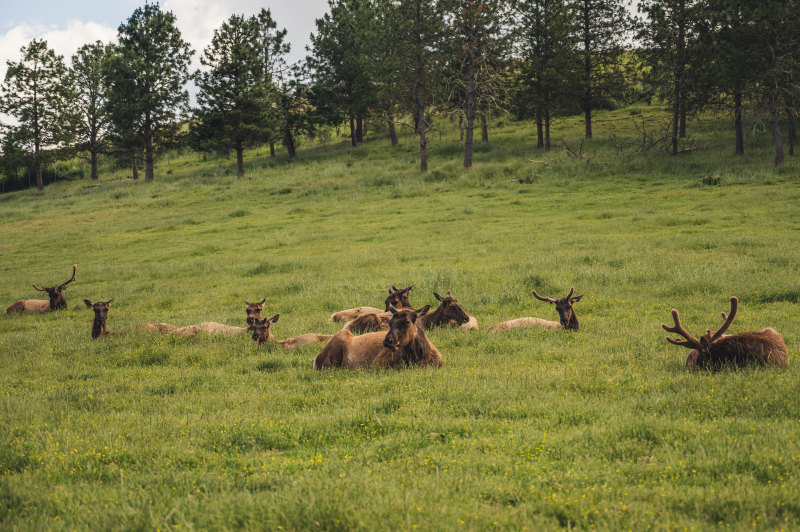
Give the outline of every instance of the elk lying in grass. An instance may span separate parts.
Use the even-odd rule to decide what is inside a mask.
[[[464,311],[459,302],[448,292],[446,297],[442,297],[438,293],[433,292],[435,298],[440,301],[440,305],[433,311],[426,314],[420,317],[420,325],[426,330],[435,327],[456,326],[464,330],[473,330],[478,328],[477,321],[474,317]]]
[[[245,299],[246,307],[246,321],[248,326],[252,326],[255,322],[256,319],[261,319],[261,314],[266,298],[264,298],[259,302],[255,303],[251,303]]]
[[[220,334],[230,336],[246,333],[250,328],[233,326],[216,322],[202,322],[202,323],[185,326],[179,326],[163,323],[148,323],[138,326],[150,332],[160,332],[177,336],[193,336],[199,333],[208,334]]]
[[[67,308],[67,303],[62,293],[66,289],[68,284],[74,281],[77,266],[73,264],[73,270],[71,278],[57,286],[40,288],[33,284],[34,289],[48,293],[49,301],[45,300],[18,300],[6,309],[6,313],[19,312],[36,312],[45,313],[55,310]]]
[[[723,334],[732,324],[738,308],[738,298],[730,297],[731,309],[729,314],[722,313],[723,324],[714,334],[710,330],[697,341],[681,324],[677,309],[670,310],[675,324],[671,327],[662,323],[662,328],[668,332],[682,336],[684,340],[665,337],[668,341],[674,344],[692,349],[686,360],[686,367],[716,370],[726,366],[741,367],[752,365],[786,367],[788,363],[788,352],[782,336],[770,327],[760,331],[728,335]]]
[[[376,332],[355,336],[350,332],[343,330],[336,333],[328,342],[314,360],[313,367],[319,369],[335,367],[348,368],[385,368],[406,365],[432,365],[439,367],[442,363],[441,354],[428,339],[419,323],[420,311],[408,308],[398,310],[392,304],[388,309],[392,314],[388,333]]]
[[[388,331],[389,327],[388,325],[392,315],[388,310],[389,306],[393,306],[397,309],[404,308],[411,308],[408,295],[413,289],[413,285],[399,291],[393,285],[389,290],[389,295],[385,301],[386,311],[369,312],[365,312],[357,316],[343,326],[343,329],[356,333],[361,333],[377,331]]]
[[[555,305],[556,311],[559,313],[560,321],[558,322],[531,317],[526,317],[507,321],[496,324],[490,327],[488,331],[505,331],[513,329],[539,327],[550,329],[560,329],[579,330],[579,321],[572,305],[582,299],[583,295],[572,297],[575,287],[571,287],[569,292],[566,297],[558,299],[551,297],[541,297],[535,290],[531,290],[533,295],[536,299]]]
[[[332,335],[324,335],[312,333],[307,333],[282,341],[277,340],[271,333],[270,326],[278,321],[280,315],[276,314],[271,318],[255,318],[249,329],[252,333],[252,337],[260,345],[266,342],[279,345],[286,350],[294,350],[301,346],[329,340]]]
[[[348,322],[362,315],[369,314],[380,314],[388,311],[389,304],[397,308],[411,308],[408,298],[408,294],[413,290],[413,285],[403,289],[397,289],[393,284],[389,290],[389,295],[385,301],[385,309],[383,310],[373,307],[359,307],[336,312],[331,316],[331,320],[335,322]]]
[[[114,297],[110,300],[105,302],[98,302],[92,303],[89,299],[84,299],[85,306],[94,311],[94,318],[91,335],[93,339],[119,334],[119,331],[111,332],[107,331],[106,324],[108,312],[109,309],[114,300]]]

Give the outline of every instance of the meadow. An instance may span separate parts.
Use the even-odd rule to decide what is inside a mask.
[[[597,113],[594,141],[583,143],[582,159],[568,156],[559,141],[549,153],[536,150],[533,124],[494,120],[488,145],[476,145],[475,168],[465,172],[457,132],[447,126],[429,139],[431,173],[419,175],[416,139],[407,135],[394,149],[376,135],[354,150],[338,139],[303,146],[295,161],[247,151],[244,180],[235,178],[235,160],[186,154],[161,158],[153,183],[126,179],[127,171],[105,172],[100,181],[74,180],[0,196],[0,303],[42,296],[30,286],[62,283],[77,262],[77,280],[64,292],[70,309],[43,315],[0,316],[0,528],[7,530],[205,530],[210,529],[373,530],[730,529],[797,530],[800,526],[800,164],[795,157],[773,169],[768,133],[750,129],[743,158],[733,159],[733,139],[726,117],[706,116],[689,122],[692,150],[676,158],[654,151],[636,154],[638,113],[659,124],[661,114],[650,108]],[[413,286],[412,305],[435,304],[432,292],[451,292],[478,321],[481,331],[433,330],[427,334],[443,355],[444,367],[372,371],[314,371],[310,365],[320,345],[289,352],[255,344],[249,336],[175,338],[136,330],[137,324],[156,321],[184,325],[208,320],[244,326],[244,300],[266,299],[264,316],[281,315],[272,332],[280,339],[306,332],[333,334],[340,326],[329,321],[331,312],[359,305],[381,306],[390,285]],[[719,326],[734,294],[741,302],[731,333],[773,327],[782,334],[789,349],[789,368],[689,372],[683,366],[688,350],[668,344],[661,328],[676,307],[687,329],[697,335]],[[495,335],[486,331],[493,323],[522,316],[558,319],[552,307],[532,298],[531,291],[562,298],[572,285],[584,298],[574,306],[582,324],[579,331],[518,330]],[[107,328],[129,332],[96,341],[89,338],[93,314],[81,302],[114,299]],[[577,116],[554,124],[553,136],[578,150],[583,122]]]

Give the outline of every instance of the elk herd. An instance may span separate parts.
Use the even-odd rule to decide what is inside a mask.
[[[294,350],[301,346],[326,342],[313,361],[314,369],[337,368],[389,368],[410,365],[442,366],[442,355],[426,336],[426,331],[436,327],[451,327],[467,331],[479,329],[476,318],[465,311],[450,292],[445,296],[432,292],[438,304],[431,312],[431,304],[415,309],[408,300],[413,286],[402,289],[391,286],[384,308],[362,306],[336,312],[331,317],[331,321],[344,323],[342,330],[332,335],[308,333],[280,341],[273,336],[271,328],[278,321],[280,313],[266,319],[261,316],[266,299],[253,304],[245,300],[246,328],[214,322],[180,326],[163,323],[145,323],[138,327],[143,330],[181,336],[193,336],[199,333],[228,335],[249,334],[258,345],[266,343],[276,345],[286,350]],[[760,331],[735,334],[724,334],[732,325],[738,309],[738,298],[730,297],[730,313],[722,313],[723,323],[713,334],[710,329],[697,340],[682,326],[677,309],[671,309],[674,326],[662,325],[663,329],[684,339],[666,338],[670,343],[691,349],[685,364],[687,368],[715,370],[727,367],[768,366],[787,367],[788,351],[781,334],[769,327]],[[581,300],[583,295],[573,296],[574,286],[564,298],[542,297],[533,289],[532,294],[537,300],[554,305],[559,317],[559,322],[533,317],[524,317],[498,323],[488,328],[491,333],[523,328],[579,330],[580,325],[573,305]],[[50,300],[18,300],[6,309],[6,313],[25,312],[43,313],[68,308],[63,293],[69,284],[75,281],[77,265],[73,265],[72,276],[59,286],[41,288],[32,285],[38,291],[47,292]],[[108,331],[106,324],[112,300],[93,302],[84,298],[85,305],[95,313],[90,336],[95,339],[114,335],[124,331]]]

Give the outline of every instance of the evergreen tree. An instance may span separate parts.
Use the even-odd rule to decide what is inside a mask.
[[[580,49],[583,75],[583,92],[582,103],[585,119],[585,138],[592,139],[592,110],[601,99],[608,97],[623,89],[625,84],[624,71],[621,67],[620,57],[624,51],[626,39],[630,34],[632,23],[622,0],[573,0],[577,17],[575,27]]]
[[[98,154],[104,142],[108,124],[108,116],[106,107],[105,94],[104,74],[105,62],[110,58],[109,47],[99,41],[84,45],[72,56],[72,77],[74,84],[74,92],[77,97],[74,101],[77,118],[74,127],[78,149],[86,150],[90,153],[91,179],[98,179]]]
[[[145,180],[152,180],[154,176],[154,162],[156,149],[174,138],[179,129],[178,118],[181,112],[188,112],[188,92],[183,88],[189,78],[188,67],[192,52],[175,25],[175,16],[170,12],[163,12],[157,3],[137,8],[126,22],[120,26],[118,32],[119,44],[115,49],[107,71],[108,103],[112,124],[119,138],[126,139],[125,145],[134,146],[140,142],[145,152]]]
[[[273,130],[276,117],[272,108],[274,89],[270,76],[265,73],[267,66],[261,39],[261,28],[258,17],[246,18],[240,15],[233,15],[215,31],[211,42],[204,52],[200,62],[209,70],[196,72],[195,79],[199,90],[197,97],[199,107],[195,112],[195,120],[191,126],[191,135],[195,146],[201,149],[232,149],[236,151],[237,165],[237,175],[240,179],[244,175],[243,150],[247,144],[258,141],[270,141],[269,132]]]
[[[571,96],[570,91],[579,82],[577,78],[578,70],[574,68],[577,59],[575,52],[577,43],[575,34],[571,31],[575,15],[571,5],[564,0],[520,0],[519,5],[519,22],[518,53],[522,60],[518,67],[516,100],[532,108],[537,123],[537,147],[549,150],[551,145],[550,140],[550,125],[555,108]],[[527,115],[527,109],[520,114]]]
[[[70,125],[73,119],[69,105],[74,98],[71,89],[69,75],[62,56],[56,55],[54,51],[48,47],[46,41],[35,39],[20,49],[23,58],[18,62],[8,62],[8,69],[0,91],[0,111],[14,118],[19,123],[11,128],[16,145],[34,154],[32,158],[38,191],[43,190],[42,163],[56,156],[56,149],[66,147],[72,141],[72,131]]]

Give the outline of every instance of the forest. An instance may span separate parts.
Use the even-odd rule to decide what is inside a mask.
[[[642,0],[633,12],[624,0],[329,0],[329,11],[317,19],[306,59],[289,65],[287,33],[265,8],[253,16],[234,14],[215,30],[211,42],[200,54],[201,69],[189,71],[194,51],[182,37],[173,14],[154,3],[139,7],[119,27],[117,42],[85,44],[67,61],[37,38],[21,49],[18,61],[10,61],[0,91],[0,174],[4,192],[35,185],[40,190],[55,179],[82,175],[64,161],[82,161],[96,180],[103,160],[107,169],[130,168],[132,178],[156,179],[156,159],[173,150],[236,155],[238,177],[244,176],[244,149],[267,146],[274,157],[278,145],[293,159],[301,142],[345,136],[354,148],[362,144],[367,127],[395,145],[401,133],[418,137],[418,170],[428,172],[428,137],[445,123],[457,124],[463,147],[463,168],[472,167],[477,134],[483,144],[489,141],[488,123],[492,117],[531,121],[536,126],[536,149],[550,150],[554,144],[551,129],[561,117],[583,115],[586,140],[611,134],[593,127],[593,113],[639,103],[655,105],[668,112],[669,122],[650,132],[642,125],[640,150],[662,150],[675,155],[692,149],[691,120],[709,110],[730,119],[731,157],[744,154],[744,128],[762,129],[772,135],[775,167],[784,163],[784,142],[791,157],[796,143],[796,118],[800,105],[800,5],[796,0]],[[197,90],[193,105],[190,98],[190,83]],[[581,147],[565,146],[567,153]]]

